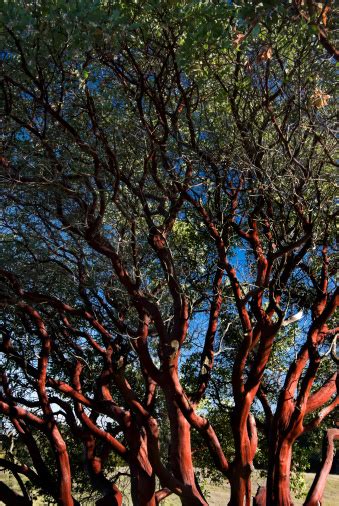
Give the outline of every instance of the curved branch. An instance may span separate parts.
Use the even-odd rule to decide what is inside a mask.
[[[307,402],[305,414],[307,414],[319,408],[329,400],[336,391],[336,387],[337,373],[334,373],[319,389],[310,396]]]
[[[9,487],[2,481],[0,481],[0,498],[6,505],[11,506],[15,505],[18,506],[32,506],[32,502],[23,496],[20,495]]]
[[[321,466],[315,477],[311,487],[305,501],[304,506],[317,506],[322,503],[322,500],[327,478],[332,466],[333,458],[335,451],[334,441],[339,439],[339,429],[332,428],[334,429],[328,429],[324,436],[323,443],[323,456]]]

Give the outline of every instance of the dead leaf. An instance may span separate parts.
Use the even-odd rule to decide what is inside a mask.
[[[185,104],[184,100],[182,100],[177,109],[177,113],[180,114],[182,111],[185,105]]]
[[[238,47],[244,39],[246,37],[245,34],[239,33],[237,33],[232,42],[232,43],[234,47]]]
[[[257,62],[266,61],[271,59],[272,58],[273,50],[271,46],[264,48],[259,54],[257,58]]]
[[[322,12],[322,22],[325,27],[327,24],[328,18],[328,14],[330,10],[330,7],[328,6],[326,6]]]
[[[324,6],[324,4],[320,2],[314,4],[316,9],[317,10],[319,15],[321,15],[322,24],[325,26],[327,25],[328,18],[328,14],[330,10],[330,6],[328,5]]]
[[[250,60],[247,60],[245,64],[245,68],[246,72],[251,73],[253,69],[253,68],[252,64]]]
[[[328,105],[328,102],[331,97],[331,96],[327,94],[318,88],[316,88],[312,96],[311,97],[311,101],[312,105],[316,108],[320,108],[324,107]]]

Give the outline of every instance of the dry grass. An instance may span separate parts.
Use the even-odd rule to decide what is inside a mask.
[[[207,499],[209,506],[226,506],[230,497],[230,488],[228,483],[226,480],[223,485],[217,486],[211,485],[207,485],[205,489],[207,492]],[[324,494],[323,506],[337,506],[339,503],[338,499],[339,495],[339,475],[329,475]],[[252,481],[252,491],[254,494],[257,489],[258,485],[264,485],[264,479],[259,477],[259,476],[256,472]],[[181,504],[179,499],[176,497],[170,497],[161,503],[165,506],[178,506]],[[305,473],[304,476],[307,488],[308,491],[315,475],[311,473]],[[298,499],[294,498],[294,505],[299,506],[303,505],[304,499],[305,497]]]
[[[226,506],[230,495],[229,483],[225,480],[224,484],[218,486],[212,485],[206,486],[206,498],[210,506]],[[330,475],[327,481],[324,496],[323,506],[338,506],[339,486],[339,475]],[[17,490],[16,481],[9,473],[0,473],[0,479]],[[172,495],[161,503],[165,506],[178,506],[181,504],[179,498]],[[255,492],[259,484],[262,485],[264,481],[256,472],[252,482],[252,490]],[[306,473],[304,475],[308,490],[315,474]],[[34,506],[47,506],[46,502],[39,498],[33,502]],[[131,506],[132,504],[129,496],[126,495],[123,502],[123,506]],[[294,502],[295,506],[301,506],[303,503],[303,498],[299,499],[295,499]],[[0,501],[0,505],[5,504]]]

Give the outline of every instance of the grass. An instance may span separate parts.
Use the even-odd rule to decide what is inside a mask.
[[[226,481],[221,485],[207,485],[205,488],[206,496],[209,506],[226,506],[230,495],[230,490],[228,482]],[[326,486],[324,496],[323,506],[337,506],[338,502],[339,480],[339,475],[329,475]],[[0,479],[16,490],[19,490],[17,486],[15,478],[7,472],[0,472]],[[160,503],[164,506],[178,506],[181,504],[179,498],[175,496],[171,496]],[[252,482],[252,492],[255,493],[258,485],[262,485],[264,483],[264,479],[259,476],[259,473],[255,473]],[[308,490],[313,480],[314,474],[306,473],[304,475],[307,490]],[[47,506],[47,502],[40,498],[38,498],[32,503],[36,506]],[[131,506],[132,504],[129,495],[126,495],[123,502],[123,506]],[[294,498],[294,506],[302,506],[304,498]],[[5,504],[0,501],[0,505]]]
[[[226,480],[223,485],[207,485],[205,489],[207,497],[206,498],[209,506],[226,506],[230,497],[230,489],[229,484]],[[338,506],[339,475],[329,475],[326,486],[322,506]],[[252,480],[252,495],[254,495],[257,489],[258,485],[263,485],[265,480],[259,477],[259,473],[254,473]],[[181,504],[179,498],[175,497],[170,497],[161,503],[165,506],[178,506]],[[306,489],[308,492],[314,477],[314,473],[305,473],[303,474],[306,484]],[[306,497],[298,498],[293,497],[294,506],[302,506],[305,498]]]

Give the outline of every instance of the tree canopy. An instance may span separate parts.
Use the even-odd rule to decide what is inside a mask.
[[[6,503],[32,504],[31,489],[60,504],[122,504],[122,480],[127,477],[134,505],[157,505],[170,494],[177,494],[184,506],[209,504],[198,477],[228,478],[231,488],[230,505],[251,504],[251,474],[255,465],[266,470],[267,486],[256,495],[256,504],[292,505],[290,474],[307,456],[302,437],[320,443],[319,425],[328,429],[324,462],[304,503],[311,506],[321,499],[338,430],[333,427],[333,412],[337,404],[335,311],[338,298],[333,255],[336,211],[334,205],[335,127],[333,7],[332,2],[216,1],[14,1],[7,3],[4,18],[4,49],[1,54],[4,113],[0,227],[1,241],[0,297],[1,371],[0,411],[7,434],[13,430],[16,451],[11,447],[0,463],[17,477],[21,493],[0,482],[0,499]]]

